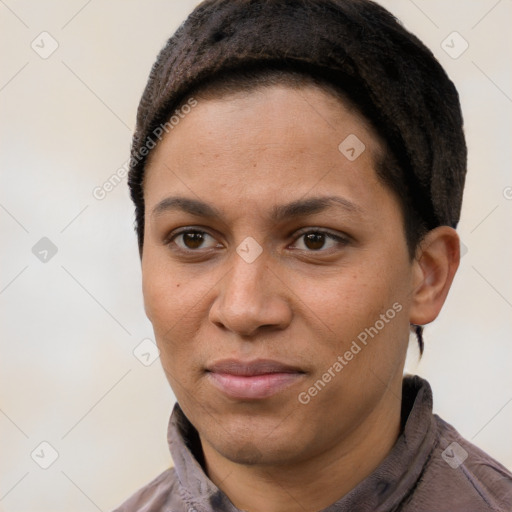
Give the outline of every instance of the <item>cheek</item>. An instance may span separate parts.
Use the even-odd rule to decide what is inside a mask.
[[[315,307],[321,321],[317,321],[316,347],[312,356],[316,369],[305,392],[317,393],[316,388],[321,388],[316,397],[314,407],[331,411],[334,416],[325,422],[335,422],[340,409],[331,405],[335,403],[343,404],[343,414],[347,417],[359,414],[364,403],[370,410],[382,395],[385,384],[397,375],[405,353],[409,337],[404,288],[393,272],[388,272],[386,279],[380,272],[370,272],[366,266],[367,271],[337,279],[333,286],[325,287],[318,293]],[[328,335],[319,334],[320,329]]]
[[[173,279],[171,274],[167,273],[157,261],[145,253],[142,268],[142,283],[145,311],[155,330],[161,330],[163,322],[169,323],[169,314],[173,315],[173,310],[177,304],[175,297],[175,291],[179,289]]]
[[[408,292],[406,284],[407,266],[403,266],[395,254],[395,264],[367,264],[363,261],[349,272],[342,270],[337,277],[320,284],[317,288],[317,293],[309,295],[309,303],[317,314],[317,346],[314,356],[317,362],[321,362],[317,367],[322,373],[331,368],[340,355],[343,359],[342,363],[343,369],[332,388],[333,392],[341,386],[358,396],[360,391],[379,383],[371,373],[376,372],[385,380],[396,371],[397,366],[406,350],[409,337],[408,308]]]
[[[201,346],[197,342],[199,329],[204,323],[204,317],[208,314],[206,307],[208,296],[207,292],[213,284],[210,280],[185,272],[175,265],[171,265],[168,258],[156,251],[148,250],[144,258],[142,268],[142,281],[145,311],[148,318],[152,324],[164,369],[177,373],[184,371],[186,366],[190,367],[194,352],[199,350]]]
[[[169,329],[190,305],[194,289],[198,287],[196,280],[183,278],[189,274],[172,263],[164,247],[149,242],[144,245],[142,264],[142,287],[146,314],[156,330],[160,331],[164,328]]]
[[[165,353],[168,344],[172,344],[183,325],[183,318],[190,307],[187,291],[189,287],[185,286],[183,280],[177,272],[166,264],[165,260],[149,249],[144,253],[142,265],[142,283],[145,312],[153,327],[160,350]]]
[[[186,294],[183,293],[184,286],[180,280],[171,278],[163,273],[153,270],[143,273],[143,290],[146,313],[153,327],[156,343],[160,352],[160,361],[165,375],[177,398],[181,401],[187,397],[182,396],[183,390],[189,389],[193,386],[195,377],[190,370],[191,345],[185,340],[194,338],[192,330],[197,323],[192,316]]]
[[[395,302],[402,304],[406,295],[404,282],[395,268],[369,264],[362,261],[350,270],[340,269],[337,276],[327,276],[325,280],[321,281],[316,280],[309,289],[314,291],[308,293],[306,285],[301,288],[301,295],[303,300],[317,315],[318,319],[334,332],[346,333],[353,336],[360,330],[374,324],[382,314],[392,307]]]

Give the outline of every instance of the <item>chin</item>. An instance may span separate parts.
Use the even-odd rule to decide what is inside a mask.
[[[245,465],[278,465],[290,463],[298,458],[298,446],[306,446],[310,444],[307,439],[301,439],[300,434],[302,430],[298,424],[295,428],[290,429],[291,425],[284,423],[280,418],[278,422],[263,422],[248,418],[245,422],[232,424],[225,421],[221,428],[213,426],[205,437],[211,447],[225,458],[235,463]]]
[[[292,446],[285,446],[273,443],[269,443],[264,439],[252,441],[233,442],[230,438],[226,443],[220,443],[220,446],[214,446],[214,449],[227,459],[237,464],[249,466],[260,465],[268,465],[272,466],[284,464],[292,461],[291,459],[297,456],[296,447]]]

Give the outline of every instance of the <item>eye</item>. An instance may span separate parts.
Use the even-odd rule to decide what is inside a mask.
[[[298,243],[299,247],[295,247],[296,249],[308,251],[319,252],[317,251],[326,252],[330,249],[336,248],[338,246],[344,246],[348,244],[348,238],[325,231],[319,230],[310,230],[299,235],[296,244]]]
[[[220,244],[209,234],[203,231],[195,229],[186,229],[174,234],[167,240],[167,244],[175,243],[178,247],[180,249],[184,251],[192,251],[200,249],[208,249],[218,247]]]

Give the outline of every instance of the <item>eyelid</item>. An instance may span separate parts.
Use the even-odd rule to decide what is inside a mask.
[[[347,242],[351,239],[349,236],[343,233],[338,232],[334,232],[325,228],[315,227],[307,227],[293,233],[297,239],[298,238],[303,235],[309,233],[318,233],[337,239],[343,240]]]
[[[301,238],[303,236],[309,233],[321,234],[322,235],[338,244],[338,248],[333,248],[313,250],[297,249],[291,249],[301,251],[307,254],[320,255],[324,254],[325,255],[338,250],[341,245],[343,247],[350,243],[351,239],[349,236],[338,232],[335,233],[331,231],[323,228],[308,227],[298,231],[294,235],[294,240],[293,244],[297,243]]]
[[[217,237],[212,234],[203,227],[191,226],[186,226],[172,231],[171,233],[164,238],[163,245],[169,245],[179,236],[191,232],[199,233],[203,235],[207,235],[217,241]],[[182,249],[181,247],[177,246],[179,250],[189,252],[198,252],[202,249],[192,250]]]
[[[195,231],[208,234],[212,236],[210,232],[212,229],[205,226],[197,225],[189,225],[185,226],[181,226],[170,231],[169,235],[166,235],[165,240],[169,240],[179,235],[190,231],[195,232]]]

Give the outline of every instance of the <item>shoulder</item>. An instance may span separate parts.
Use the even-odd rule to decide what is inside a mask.
[[[461,436],[455,428],[438,416],[434,415],[437,430],[436,441],[427,464],[409,502],[410,510],[420,511],[433,510],[427,506],[434,498],[436,505],[436,512],[468,512],[510,512],[512,508],[512,473],[485,452]]]
[[[174,468],[170,468],[159,475],[150,482],[136,492],[127,500],[112,512],[154,512],[162,510],[166,507],[173,505],[173,500],[178,492],[179,487]]]

